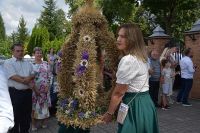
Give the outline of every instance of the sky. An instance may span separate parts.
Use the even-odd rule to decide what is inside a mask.
[[[30,34],[31,34],[31,30],[36,22],[36,21],[40,16],[42,9],[43,11],[44,0],[0,0],[0,12],[2,16],[4,23],[4,24],[6,30],[6,34],[9,35],[14,31],[17,31],[17,29],[19,22],[20,16],[21,18],[22,14],[26,22],[26,27],[27,27]],[[67,16],[67,14],[69,7],[65,4],[65,0],[56,0],[56,5],[58,9],[63,9]]]

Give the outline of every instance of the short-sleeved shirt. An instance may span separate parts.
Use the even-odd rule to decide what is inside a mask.
[[[155,60],[155,59],[150,58],[150,68],[152,68],[154,72],[153,71],[153,75],[152,73],[151,76],[149,80],[152,81],[159,81],[160,80],[161,72],[160,62],[159,59]]]
[[[22,60],[18,60],[14,57],[9,59],[4,62],[4,67],[7,75],[8,81],[8,86],[10,87],[14,87],[19,90],[22,90],[30,88],[30,86],[28,85],[23,84],[19,82],[13,81],[15,80],[10,79],[12,76],[17,75],[22,77],[26,77],[30,76],[34,74],[32,64],[29,62],[23,59]]]
[[[193,77],[195,70],[193,64],[193,63],[190,57],[186,56],[185,56],[181,59],[180,63],[181,73],[181,77],[187,79],[193,79]]]
[[[148,68],[148,63],[145,63],[138,59],[134,56],[130,55],[125,55],[120,61],[116,75],[117,79],[116,83],[120,84],[124,84],[128,85],[128,89],[127,92],[144,92],[149,90],[148,79],[149,79]]]

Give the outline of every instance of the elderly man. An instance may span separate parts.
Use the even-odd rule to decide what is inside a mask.
[[[152,99],[156,107],[159,107],[158,100],[158,96],[160,84],[161,68],[159,58],[159,52],[156,50],[152,50],[150,54],[149,63],[150,63],[150,67],[149,72],[151,76],[149,79],[149,92]]]
[[[3,65],[3,60],[0,60],[0,133],[5,133],[11,128],[14,126],[14,122],[13,109],[11,102],[10,97],[8,90],[7,81],[5,74],[3,70],[2,63]]]

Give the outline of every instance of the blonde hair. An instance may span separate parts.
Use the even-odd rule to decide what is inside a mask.
[[[144,41],[142,33],[138,25],[136,24],[130,23],[126,23],[128,24],[124,24],[119,27],[119,30],[123,28],[125,31],[125,35],[126,39],[127,49],[126,48],[127,53],[137,57],[139,59],[143,61],[143,62],[147,62],[147,52]]]

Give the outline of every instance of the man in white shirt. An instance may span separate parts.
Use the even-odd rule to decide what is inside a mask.
[[[11,102],[10,96],[8,91],[7,80],[3,70],[3,68],[1,64],[2,63],[4,62],[0,60],[0,133],[6,133],[8,130],[14,126],[14,122],[13,109]]]
[[[8,84],[11,101],[13,106],[14,116],[14,120],[15,124],[13,128],[10,131],[10,133],[28,133],[29,131],[31,121],[32,103],[32,93],[31,82],[34,78],[33,68],[31,63],[23,59],[24,55],[24,49],[23,44],[19,43],[15,43],[17,44],[13,44],[12,48],[11,48],[13,56],[13,57],[9,59],[4,62],[4,66],[8,80]]]
[[[188,97],[192,87],[193,81],[193,76],[195,71],[195,67],[194,66],[191,58],[193,57],[193,53],[191,48],[187,48],[185,51],[185,56],[181,59],[180,63],[181,73],[181,88],[177,96],[177,103],[182,102],[182,105],[185,106],[192,106],[188,101]]]

